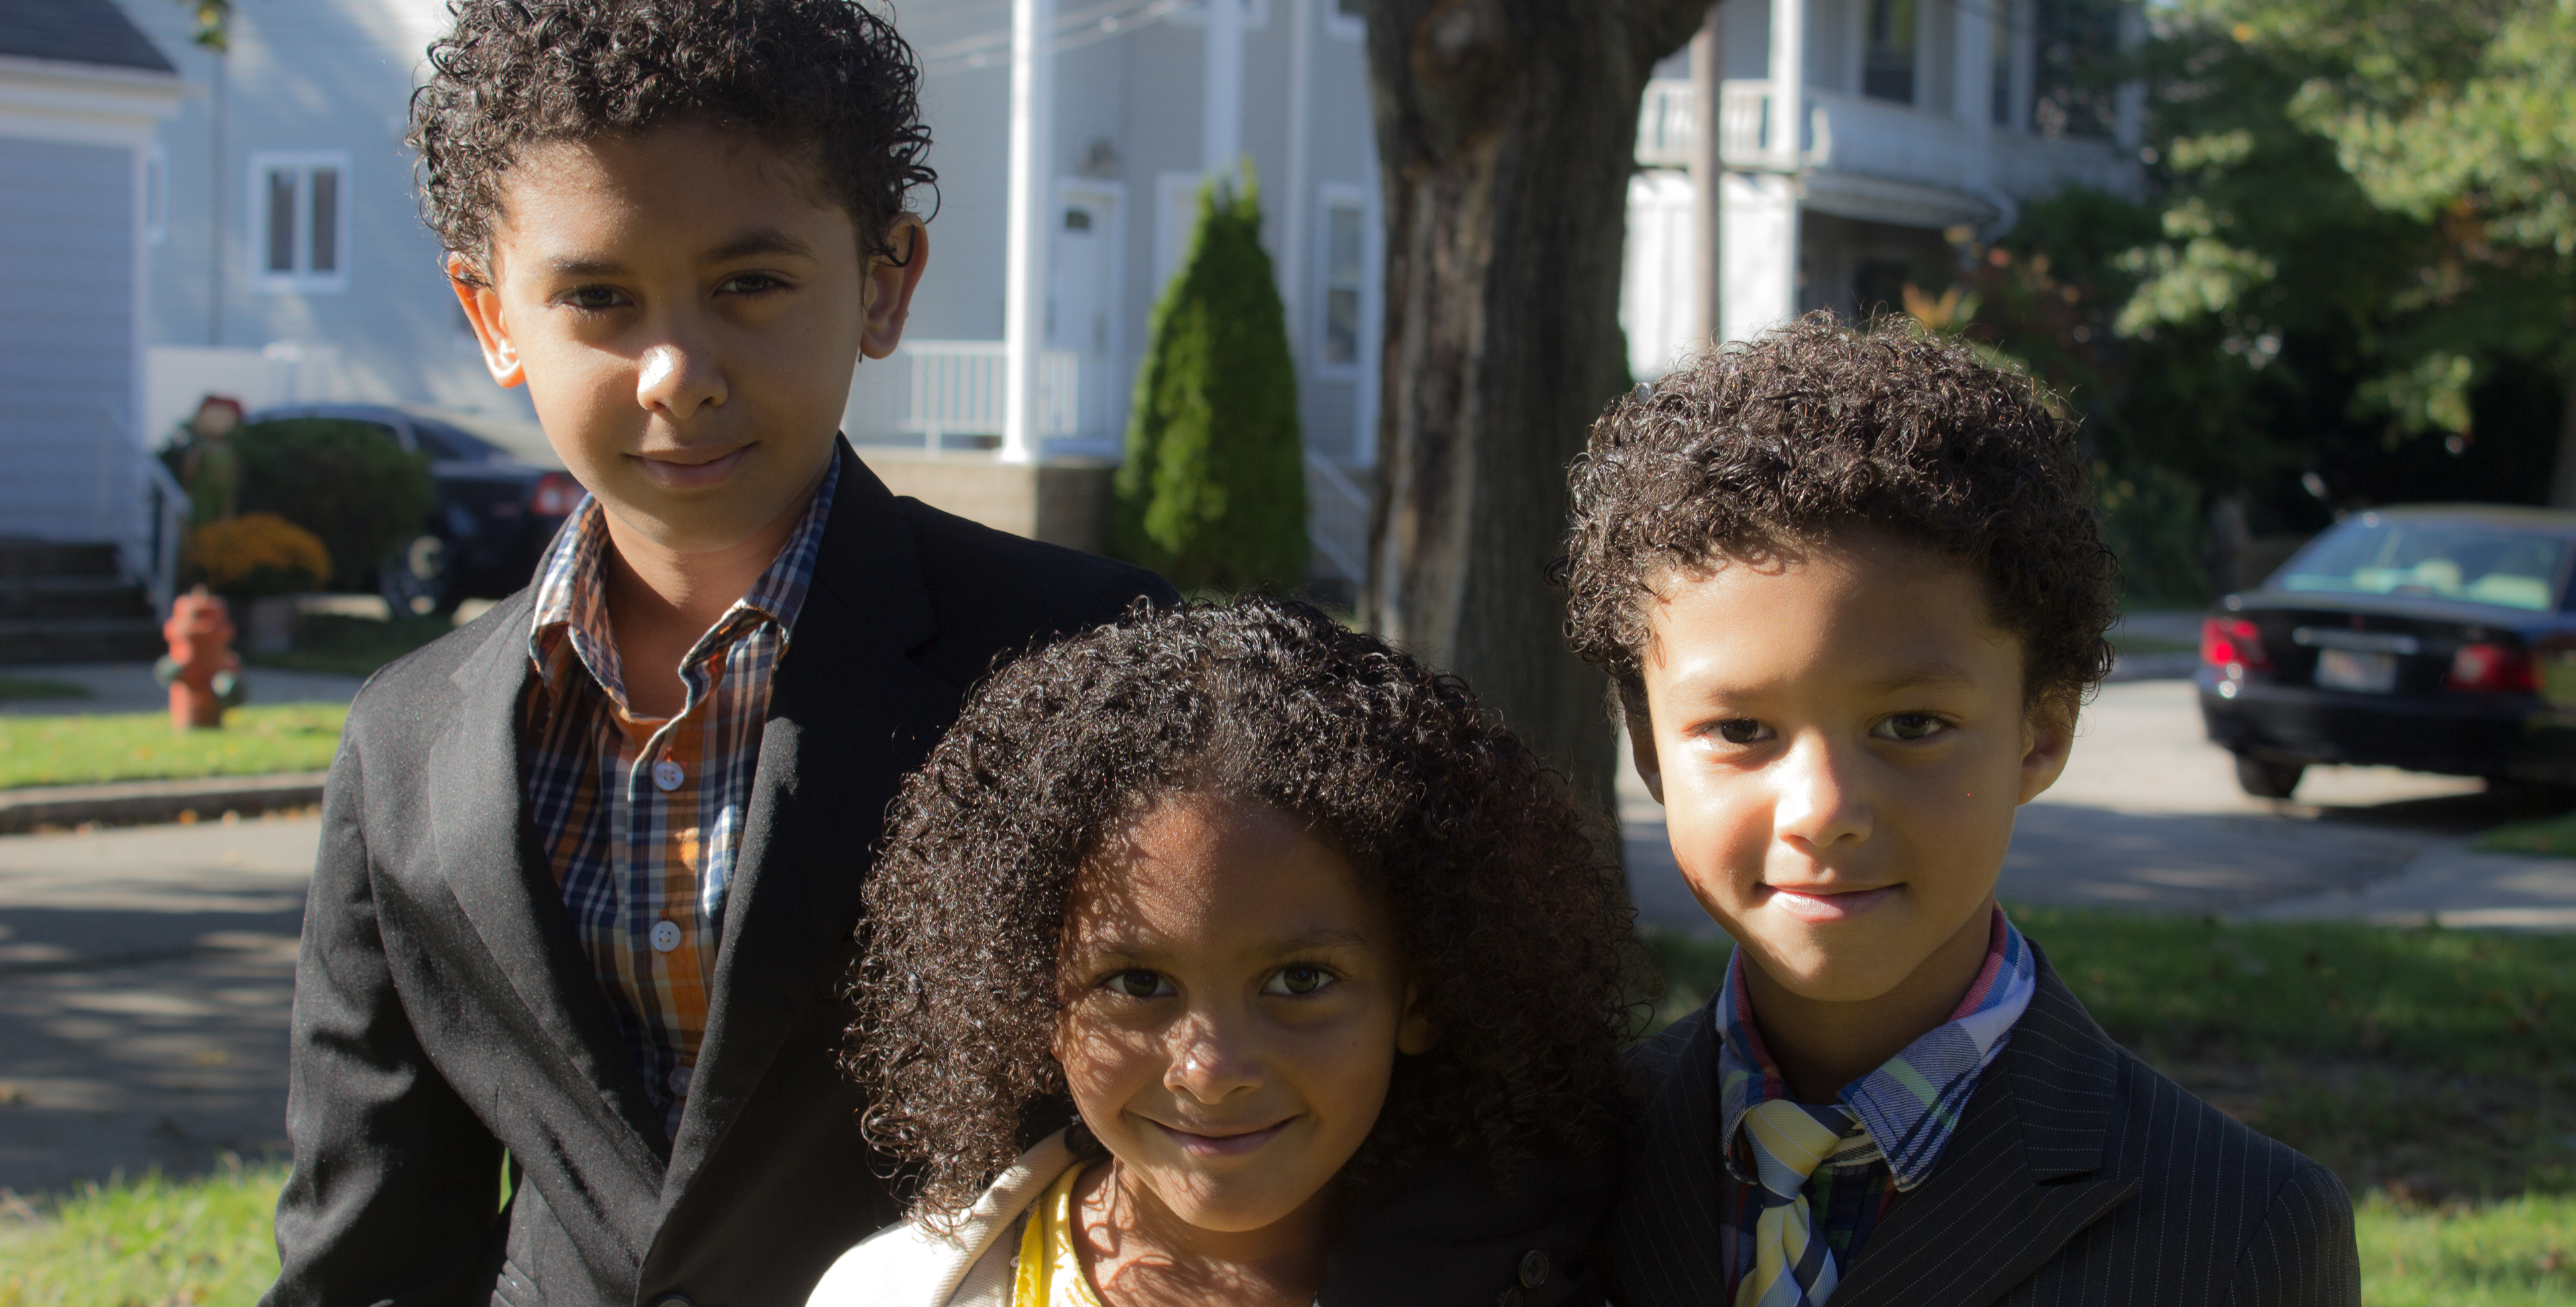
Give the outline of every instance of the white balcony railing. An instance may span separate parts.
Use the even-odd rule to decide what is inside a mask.
[[[845,424],[855,439],[879,445],[916,441],[933,453],[965,441],[968,448],[981,448],[1002,434],[1007,391],[1006,352],[1001,341],[930,341],[907,342],[886,362],[862,362],[854,381]],[[1066,351],[1047,351],[1041,358],[1039,396],[1042,436],[1049,440],[1110,441],[1116,436],[1105,400],[1111,397],[1104,363]]]
[[[1696,94],[1692,82],[1679,79],[1655,79],[1648,82],[1642,99],[1636,153],[1637,163],[1651,167],[1687,168],[1691,165],[1696,133]]]

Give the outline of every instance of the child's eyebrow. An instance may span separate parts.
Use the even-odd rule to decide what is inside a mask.
[[[1974,687],[1975,679],[1968,671],[1944,660],[1935,659],[1898,670],[1875,682],[1870,688],[1877,693],[1884,694],[1929,687]]]
[[[1264,947],[1264,952],[1276,954],[1341,947],[1364,947],[1368,940],[1357,931],[1326,929],[1306,932],[1267,942]]]
[[[805,242],[784,231],[774,228],[759,228],[745,233],[703,255],[700,262],[712,264],[763,254],[783,254],[800,257],[812,257],[811,249]]]

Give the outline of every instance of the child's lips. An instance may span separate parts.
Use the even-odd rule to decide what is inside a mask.
[[[1890,900],[1898,893],[1899,887],[1894,885],[1852,890],[1835,890],[1820,886],[1794,887],[1766,885],[1771,905],[1799,920],[1811,922],[1832,922],[1854,918]]]
[[[1183,1130],[1159,1121],[1151,1122],[1192,1157],[1208,1158],[1240,1156],[1257,1150],[1279,1136],[1296,1118],[1292,1117],[1262,1128],[1238,1133],[1201,1133]]]
[[[752,445],[747,443],[721,455],[700,461],[689,458],[690,451],[672,451],[662,454],[639,454],[634,456],[648,478],[669,489],[696,489],[718,484],[725,480],[739,464]]]

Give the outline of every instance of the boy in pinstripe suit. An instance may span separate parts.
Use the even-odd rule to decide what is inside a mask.
[[[2359,1278],[2349,1198],[2326,1169],[2199,1102],[2112,1042],[1995,904],[2016,808],[2048,788],[2066,763],[2079,706],[2108,668],[2113,579],[2071,429],[2027,379],[1982,363],[1966,346],[1891,325],[1855,334],[1820,313],[1709,357],[1610,408],[1573,471],[1574,520],[1565,572],[1578,648],[1617,683],[1642,777],[1665,809],[1674,855],[1696,898],[1739,945],[1720,995],[1638,1052],[1641,1141],[1609,1240],[1620,1304],[1873,1307],[1877,1304],[2355,1304]]]

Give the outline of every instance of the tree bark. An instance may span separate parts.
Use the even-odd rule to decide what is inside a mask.
[[[1605,814],[1611,809],[1615,735],[1601,675],[1567,651],[1562,597],[1545,581],[1566,523],[1566,467],[1604,403],[1632,385],[1617,317],[1626,208],[1641,95],[1652,64],[1690,38],[1709,0],[1369,0],[1367,28],[1386,217],[1386,281],[1377,492],[1363,616],[1372,628],[1465,680]]]

